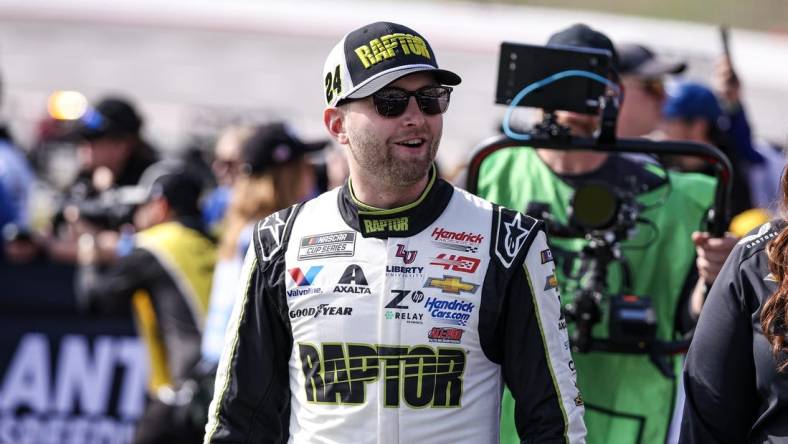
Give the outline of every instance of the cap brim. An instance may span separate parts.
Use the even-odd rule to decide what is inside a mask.
[[[347,99],[357,99],[367,97],[373,94],[398,79],[411,74],[419,72],[429,72],[435,75],[436,79],[440,84],[453,86],[461,83],[461,78],[456,74],[447,70],[436,68],[430,65],[409,65],[383,72],[369,79],[352,90],[338,101],[338,104]]]
[[[73,140],[94,140],[102,137],[105,133],[102,129],[92,128],[79,121],[75,121],[67,130],[66,136]]]
[[[326,139],[320,141],[312,142],[303,144],[304,152],[308,153],[315,152],[322,150],[330,143],[330,140]]]
[[[671,63],[653,59],[645,62],[631,72],[633,74],[645,77],[657,77],[669,74],[678,74],[686,70],[687,66],[686,62],[675,62]]]
[[[150,200],[151,194],[150,188],[139,185],[132,185],[120,187],[116,190],[116,201],[122,205],[140,205],[145,203]]]

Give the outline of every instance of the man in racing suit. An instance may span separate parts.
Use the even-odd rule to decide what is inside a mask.
[[[327,105],[323,120],[334,139],[349,150],[350,179],[345,185],[310,201],[273,214],[259,223],[244,265],[243,287],[227,331],[205,442],[498,442],[501,392],[506,383],[516,400],[515,421],[523,442],[584,442],[583,403],[576,384],[551,256],[540,222],[478,198],[440,180],[433,165],[451,89],[443,85],[459,85],[458,75],[438,68],[432,49],[418,33],[402,25],[378,22],[348,33],[332,51],[324,67]]]

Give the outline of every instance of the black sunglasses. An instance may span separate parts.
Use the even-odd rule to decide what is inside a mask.
[[[425,114],[430,115],[435,115],[444,113],[447,109],[449,104],[452,88],[447,86],[435,85],[423,87],[415,91],[410,91],[396,87],[387,87],[380,90],[372,95],[373,100],[376,110],[381,116],[393,118],[402,115],[407,108],[411,96],[415,97],[420,110]]]

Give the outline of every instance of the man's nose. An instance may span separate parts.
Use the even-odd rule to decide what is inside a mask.
[[[416,97],[409,97],[408,104],[404,113],[402,117],[405,124],[409,126],[418,126],[424,123],[425,119],[424,113],[423,113],[418,104]]]

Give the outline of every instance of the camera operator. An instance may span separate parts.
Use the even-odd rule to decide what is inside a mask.
[[[149,401],[135,433],[134,443],[178,443],[199,442],[203,424],[191,424],[185,412],[196,388],[187,383],[200,356],[200,344],[215,260],[215,244],[204,233],[198,204],[203,182],[180,161],[162,161],[147,168],[140,181],[139,194],[141,204],[134,213],[135,226],[139,230],[134,239],[134,247],[131,253],[123,257],[102,273],[96,267],[97,249],[89,237],[80,237],[77,288],[78,302],[83,311],[91,313],[114,313],[132,304],[139,334],[146,344],[151,368],[148,387]]]
[[[82,233],[96,234],[100,262],[111,262],[115,257],[115,251],[119,237],[118,227],[130,218],[130,212],[116,204],[114,191],[119,187],[136,185],[144,170],[154,162],[156,157],[154,150],[141,136],[143,119],[128,100],[117,97],[106,97],[89,109],[76,123],[73,133],[78,140],[77,153],[80,169],[78,176],[66,191],[61,212],[56,217],[54,239],[47,244],[50,256],[63,262],[76,262],[77,240]]]
[[[563,151],[522,147],[494,152],[485,161],[480,172],[478,186],[480,196],[509,207],[524,210],[535,204],[547,205],[554,223],[567,224],[570,219],[572,194],[582,185],[599,183],[634,201],[629,206],[642,206],[640,217],[651,222],[638,225],[636,237],[621,241],[620,257],[613,258],[607,271],[606,291],[612,295],[624,293],[652,299],[654,340],[673,341],[692,324],[687,308],[689,297],[698,279],[692,233],[699,228],[713,199],[714,181],[706,176],[668,172],[643,158],[596,151]],[[573,353],[578,374],[578,385],[585,399],[589,443],[664,442],[670,424],[677,384],[675,377],[669,375],[680,371],[680,359],[675,356],[660,356],[661,368],[649,354],[596,352],[592,349],[590,353]],[[582,237],[563,239],[553,236],[549,241],[555,257],[544,257],[543,261],[555,260],[562,303],[566,306],[574,302],[577,290],[582,288],[589,271],[576,268],[583,265],[579,254],[590,244]],[[618,63],[615,50],[608,37],[584,25],[576,24],[551,36],[547,45],[602,49],[610,51],[614,69]],[[556,110],[557,123],[569,128],[573,136],[592,137],[601,124],[598,116]],[[600,319],[588,333],[588,337],[622,341],[608,327],[609,313],[597,304]],[[517,441],[513,424],[503,421],[502,436],[504,442]],[[512,409],[511,397],[505,393],[504,408]],[[557,285],[554,281],[532,285]],[[502,419],[511,417],[504,411]],[[615,71],[610,80],[617,80]],[[577,330],[571,322],[569,328]]]
[[[679,61],[666,60],[658,56],[648,47],[633,43],[616,45],[616,50],[619,61],[618,72],[620,76],[620,82],[625,92],[626,99],[621,103],[617,123],[617,136],[621,138],[646,137],[653,133],[659,126],[662,115],[662,107],[666,96],[664,82],[664,76],[680,74],[685,71],[687,66],[685,62]]]

